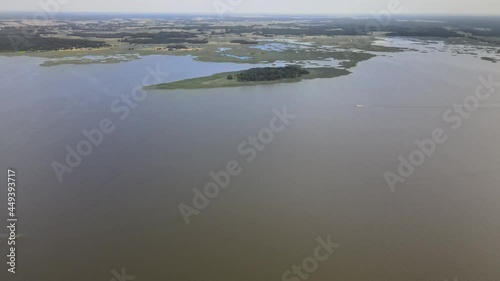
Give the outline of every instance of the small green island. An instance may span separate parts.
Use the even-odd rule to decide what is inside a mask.
[[[194,89],[200,89],[228,87],[252,86],[262,84],[287,83],[299,82],[304,79],[329,78],[337,77],[350,74],[349,70],[326,67],[318,68],[303,68],[299,66],[291,65],[282,67],[272,67],[252,68],[247,70],[241,71],[219,73],[214,75],[183,80],[167,83],[158,84],[145,87],[145,89],[154,90]]]

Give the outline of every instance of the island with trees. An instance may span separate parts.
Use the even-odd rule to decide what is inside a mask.
[[[282,67],[274,67],[252,68],[247,70],[241,71],[220,73],[209,76],[189,79],[167,83],[158,84],[145,87],[145,89],[158,90],[193,89],[250,86],[262,84],[266,84],[298,82],[304,79],[329,78],[337,77],[350,74],[349,70],[326,67],[316,68],[303,68],[299,66],[291,65]]]

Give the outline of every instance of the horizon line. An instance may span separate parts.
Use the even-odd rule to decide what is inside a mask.
[[[52,17],[57,17],[57,15],[66,14],[84,14],[117,15],[199,15],[220,16],[216,13],[212,12],[154,12],[116,11],[63,11],[65,12],[60,12]],[[264,12],[260,13],[249,12],[233,13],[228,13],[224,17],[239,16],[329,16],[327,17],[336,16],[363,16],[368,15],[373,16],[373,13],[349,13],[345,12],[331,13],[326,14],[322,13],[295,14],[291,13],[268,13]],[[496,16],[500,17],[500,13],[493,14],[483,13],[451,13],[429,12],[423,13],[402,13],[393,16]],[[35,11],[0,11],[0,14],[11,14],[15,13],[22,14],[33,14],[41,11],[37,10]]]

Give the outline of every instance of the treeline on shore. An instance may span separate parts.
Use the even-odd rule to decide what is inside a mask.
[[[104,41],[98,41],[83,39],[70,39],[55,37],[43,37],[39,34],[34,34],[18,29],[5,29],[0,31],[0,52],[25,51],[44,51],[79,48],[96,48],[108,46]]]

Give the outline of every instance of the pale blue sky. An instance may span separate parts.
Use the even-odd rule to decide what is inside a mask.
[[[232,6],[228,13],[251,13],[256,14],[265,13],[288,14],[340,14],[345,13],[366,14],[386,9],[391,1],[400,1],[403,8],[403,13],[431,13],[476,14],[500,14],[500,0],[174,0],[44,0],[1,0],[0,11],[38,11],[42,9],[38,3],[59,3],[59,11],[67,12],[84,11],[111,12],[160,13],[216,13],[215,3],[226,3],[227,7]]]

